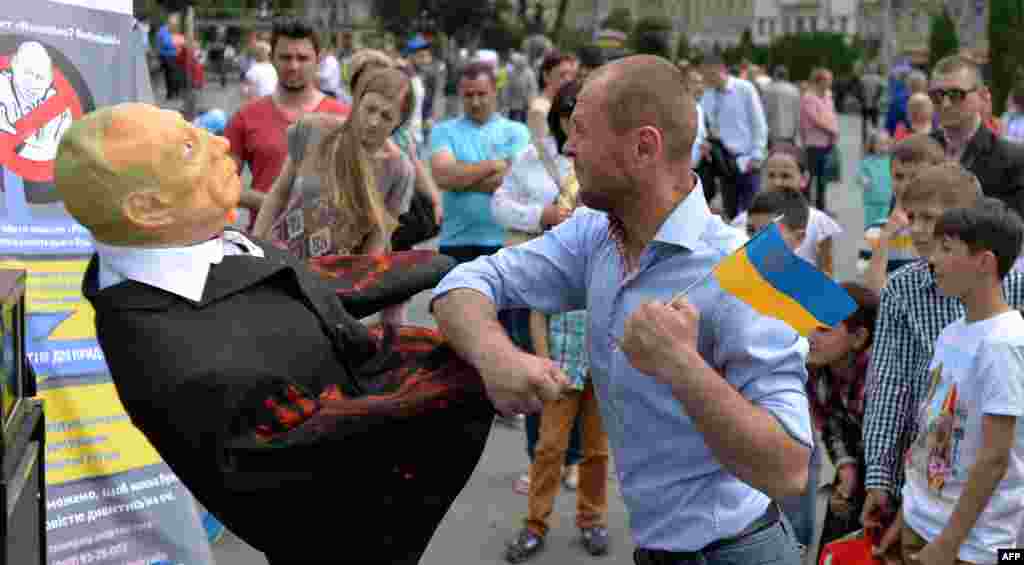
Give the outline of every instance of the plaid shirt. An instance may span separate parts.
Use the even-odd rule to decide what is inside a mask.
[[[589,367],[587,348],[587,326],[588,322],[586,311],[580,310],[549,316],[549,341],[550,357],[557,362],[570,381],[570,386],[576,390],[582,390],[588,375]]]
[[[939,290],[927,261],[919,260],[895,271],[882,293],[871,360],[872,374],[867,385],[864,431],[867,488],[883,488],[898,499],[904,482],[903,455],[917,434],[917,409],[927,394],[929,382],[927,370],[933,355],[935,341],[944,328],[966,313],[959,299],[943,296]],[[1020,309],[1024,304],[1024,274],[1012,270],[1003,280],[1003,290],[1009,306]]]

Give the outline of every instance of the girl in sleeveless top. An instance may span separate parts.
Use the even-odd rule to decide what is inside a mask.
[[[360,80],[354,98],[353,112],[346,121],[320,115],[305,116],[288,130],[289,158],[260,211],[253,232],[256,237],[265,237],[304,260],[324,255],[389,253],[391,234],[397,226],[396,218],[408,209],[414,180],[413,164],[387,138],[410,117],[413,106],[412,89],[407,75],[397,69],[371,69]]]

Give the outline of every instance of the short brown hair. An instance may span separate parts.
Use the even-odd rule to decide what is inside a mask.
[[[496,84],[496,76],[492,65],[481,61],[477,61],[464,66],[460,74],[460,80],[474,80],[485,74],[492,84]]]
[[[956,161],[946,161],[936,165],[931,165],[921,170],[908,184],[901,197],[902,203],[929,201],[936,198],[946,209],[966,207],[972,207],[983,195],[981,186],[976,176]]]
[[[969,71],[975,85],[979,87],[983,85],[982,78],[977,64],[970,59],[961,55],[952,55],[939,60],[935,65],[933,69],[933,75],[946,75],[956,73],[965,69]]]
[[[690,157],[696,133],[696,103],[689,91],[687,78],[678,67],[666,59],[652,55],[635,55],[608,64],[596,71],[603,77],[608,75],[604,89],[605,111],[613,131],[620,134],[633,129],[645,126],[653,126],[661,130],[665,145],[666,158],[673,163]]]
[[[891,151],[891,159],[907,164],[918,164],[935,165],[948,161],[944,151],[938,142],[926,134],[917,134],[906,138],[894,145]]]

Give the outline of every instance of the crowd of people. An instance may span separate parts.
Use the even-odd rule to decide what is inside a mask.
[[[1023,94],[1003,120],[992,117],[991,95],[974,60],[958,55],[885,81],[873,65],[861,76],[861,157],[847,186],[861,190],[865,232],[845,231],[828,207],[842,168],[832,72],[821,67],[796,84],[785,67],[731,69],[719,56],[707,55],[697,64],[645,56],[616,58],[599,49],[512,53],[506,66],[474,52],[436,59],[432,44],[417,36],[398,53],[350,47],[335,57],[307,24],[292,21],[253,43],[243,77],[244,105],[220,126],[237,163],[252,173],[252,185],[242,192],[243,230],[273,242],[300,260],[339,254],[373,254],[405,250],[437,236],[438,250],[461,264],[435,291],[433,313],[455,349],[490,382],[523,382],[515,394],[490,390],[504,425],[524,428],[527,469],[513,487],[529,499],[522,526],[509,536],[505,559],[523,563],[544,549],[559,486],[574,490],[581,546],[591,557],[608,553],[607,479],[611,454],[630,517],[638,564],[689,563],[681,556],[739,554],[732,563],[796,563],[804,553],[816,558],[825,544],[864,528],[889,564],[995,563],[997,547],[1018,546],[1024,519],[1024,436],[1016,421],[1024,412],[1024,325],[1016,310],[1024,305],[1020,215],[1024,208]],[[783,323],[745,308],[710,283],[681,301],[673,294],[773,222],[795,254],[834,277],[840,238],[859,239],[859,278],[840,281],[858,308],[844,323],[814,332],[805,342]],[[557,399],[540,402],[532,387],[564,377],[567,391]],[[404,306],[382,312],[382,323],[405,324]],[[816,516],[821,482],[829,483],[825,516]],[[161,29],[160,55],[171,70],[171,55]],[[836,475],[821,481],[826,458]],[[168,73],[167,97],[176,93]]]

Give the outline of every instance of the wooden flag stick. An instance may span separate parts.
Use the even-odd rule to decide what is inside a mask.
[[[689,291],[708,279],[714,272],[714,267],[713,267],[678,293],[674,295],[672,299],[668,302],[668,306],[674,304],[679,300],[686,297]],[[784,215],[777,215],[770,223],[760,230],[743,245],[737,251],[744,248],[757,238],[766,232],[767,228],[773,224],[783,219]],[[622,349],[623,343],[620,338],[612,336],[619,349]]]
[[[699,284],[707,280],[714,272],[714,268],[712,268],[677,294],[675,294],[668,304],[674,304],[680,299],[685,297],[691,290]],[[770,223],[760,230],[743,245],[740,249],[744,248],[764,233],[768,227],[782,219],[785,215],[777,215]]]

